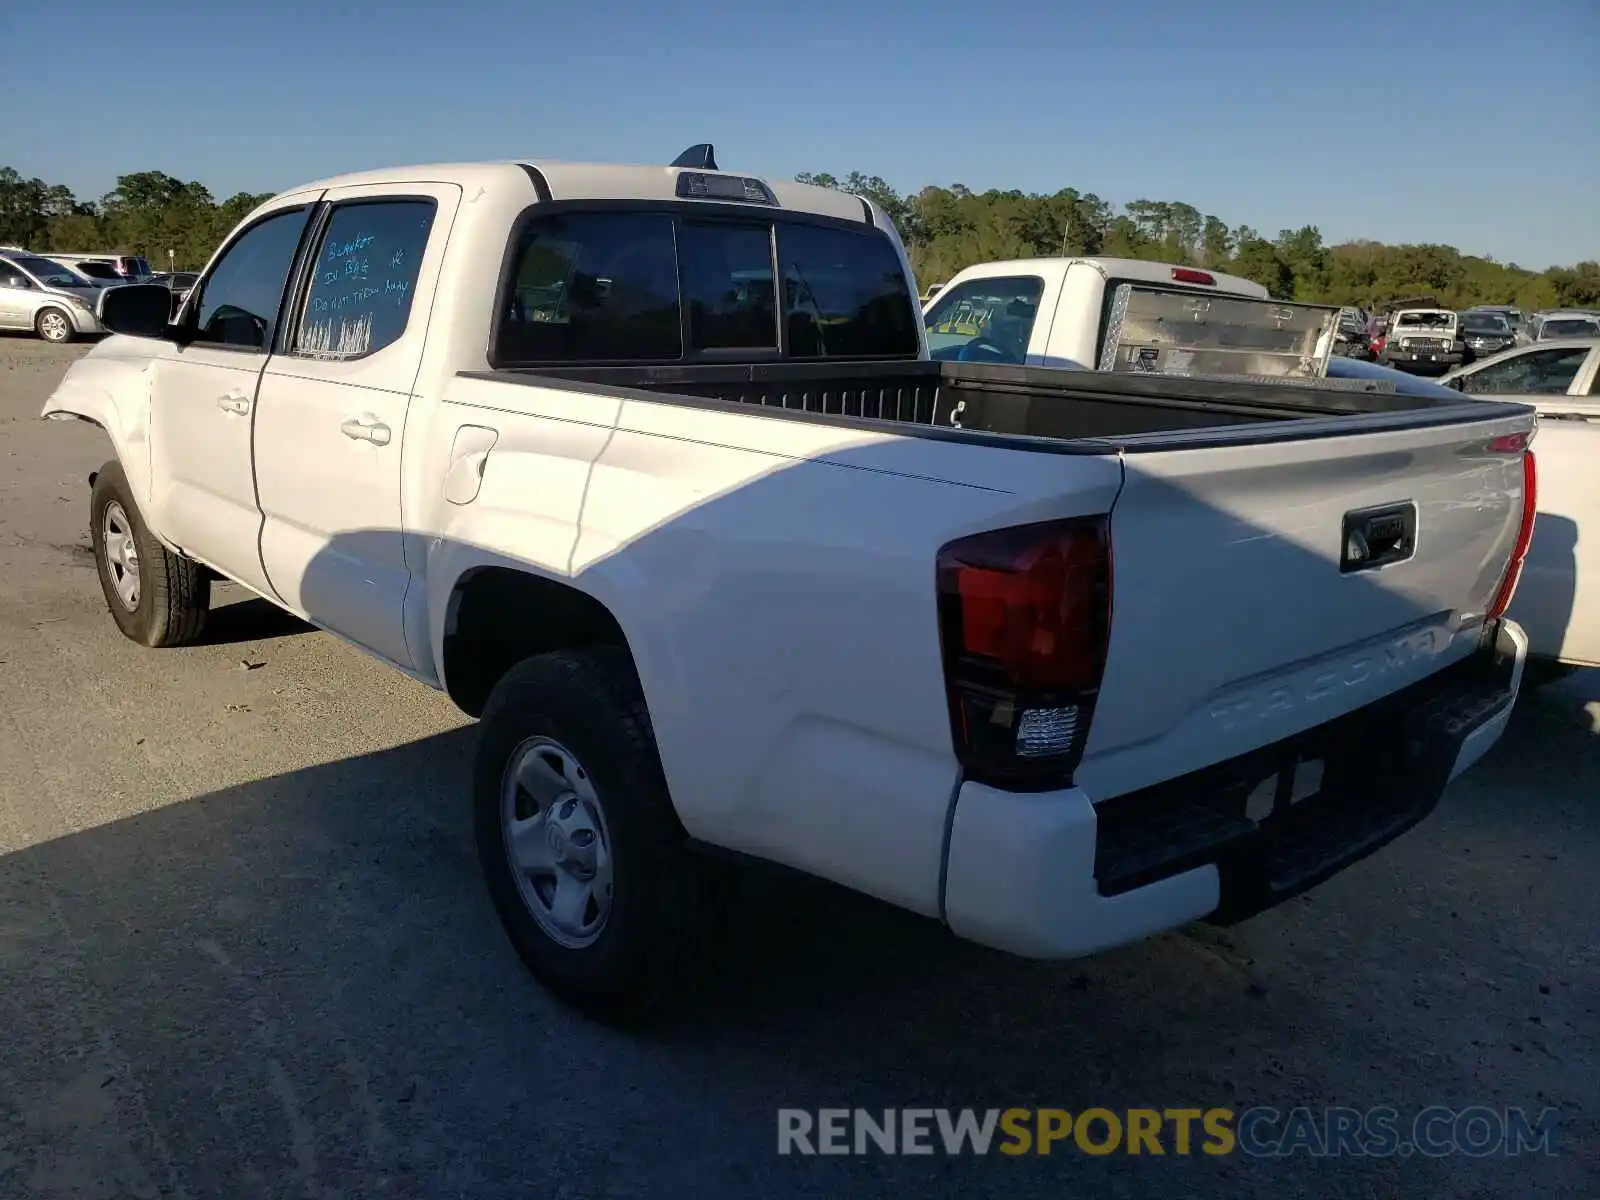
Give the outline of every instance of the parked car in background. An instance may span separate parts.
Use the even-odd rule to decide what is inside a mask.
[[[66,344],[75,338],[104,332],[97,317],[98,305],[104,289],[75,274],[64,265],[49,258],[25,253],[0,253],[0,329],[31,330],[44,341]]]
[[[1470,351],[1460,337],[1459,318],[1453,311],[1434,308],[1406,308],[1392,314],[1388,333],[1379,361],[1386,365],[1414,373],[1443,373],[1470,360]]]
[[[1501,305],[1480,305],[1472,306],[1464,312],[1473,313],[1488,313],[1497,315],[1503,318],[1515,335],[1525,326],[1527,318],[1523,312],[1515,306]]]
[[[146,280],[154,273],[148,261],[143,256],[121,255],[106,252],[94,253],[51,251],[50,258],[71,268],[82,262],[96,262],[108,265],[121,283]]]
[[[1370,318],[1365,311],[1354,307],[1340,309],[1333,353],[1338,356],[1363,361],[1373,361],[1376,357],[1369,334]]]
[[[1328,306],[1271,300],[1266,288],[1247,279],[1179,264],[1104,257],[1053,257],[978,263],[959,272],[923,311],[930,354],[937,361],[1013,364],[1166,375],[1322,379],[1334,345],[1338,310]]]
[[[1474,397],[1534,404],[1541,420],[1536,440],[1538,514],[1531,548],[1511,611],[1529,635],[1529,656],[1543,665],[1534,677],[1549,678],[1552,667],[1600,666],[1600,338],[1538,341],[1447,374],[1440,383]]]
[[[1531,345],[1518,347],[1446,373],[1439,382],[1471,396],[1513,397],[1522,402],[1538,404],[1548,397],[1577,397],[1600,396],[1600,332],[1592,337],[1544,340]]]
[[[96,287],[120,285],[129,281],[117,273],[108,260],[76,260],[61,264]]]
[[[1373,361],[1381,361],[1383,351],[1387,341],[1389,320],[1387,316],[1374,314],[1369,317],[1367,331],[1368,343],[1373,355]]]
[[[1558,339],[1600,337],[1600,318],[1583,310],[1555,310],[1537,314],[1530,336],[1531,341],[1540,342]]]
[[[1516,345],[1515,331],[1506,317],[1498,311],[1488,310],[1468,310],[1459,314],[1460,336],[1466,345],[1471,362],[1497,354]]]
[[[199,276],[199,272],[161,272],[142,282],[157,284],[168,288],[173,294],[173,312],[175,313],[194,285]]]

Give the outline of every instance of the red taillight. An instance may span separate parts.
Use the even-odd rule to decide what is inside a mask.
[[[1490,452],[1508,454],[1519,453],[1528,449],[1530,439],[1528,434],[1524,432],[1519,432],[1495,438],[1490,441],[1488,448]]]
[[[937,566],[941,635],[954,738],[969,777],[1012,787],[1065,787],[1082,752],[1105,661],[1110,622],[1111,576],[1108,522],[1099,516],[1002,529],[951,542],[939,552]]]
[[[1172,279],[1177,282],[1214,286],[1216,282],[1215,277],[1207,272],[1190,268],[1176,267],[1171,270]]]
[[[1508,567],[1496,596],[1485,617],[1489,622],[1502,617],[1508,609],[1514,595],[1533,536],[1537,505],[1537,476],[1535,455],[1531,449],[1527,449],[1527,434],[1511,435],[1522,439],[1523,507],[1518,535]]]

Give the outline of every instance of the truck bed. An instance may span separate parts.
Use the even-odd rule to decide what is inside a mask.
[[[713,624],[707,641],[729,637],[749,607],[755,575],[743,568],[718,576],[709,547],[771,545],[777,606],[827,614],[876,596],[871,610],[898,614],[870,635],[854,624],[849,635],[882,649],[886,674],[934,666],[932,565],[941,544],[975,531],[1091,512],[1109,512],[1115,600],[1105,672],[1076,780],[1097,798],[1119,796],[1288,738],[1418,682],[1470,654],[1519,536],[1533,411],[1523,405],[1318,386],[935,362],[879,361],[838,364],[731,364],[507,370],[467,373],[450,392],[467,419],[503,429],[480,503],[518,513],[535,478],[548,520],[571,520],[553,499],[564,485],[586,496],[576,543],[560,549],[576,565],[653,541],[674,544],[672,563],[693,562],[694,612]],[[832,644],[842,627],[823,621],[792,644]],[[827,693],[855,686],[840,676]],[[726,587],[726,608],[708,594]]]
[[[1518,406],[1452,403],[1441,399],[1395,393],[1384,383],[1362,380],[1273,383],[1107,373],[1015,366],[904,360],[857,362],[523,368],[464,373],[469,377],[652,399],[668,403],[759,406],[769,415],[848,423],[887,421],[956,436],[1005,435],[1046,440],[1056,452],[1106,453],[1106,440],[1141,439],[1143,449],[1162,448],[1150,435],[1184,433],[1184,445],[1195,446],[1194,431],[1319,418],[1386,417],[1388,428],[1515,412]],[[1254,431],[1249,441],[1304,436],[1307,431]]]

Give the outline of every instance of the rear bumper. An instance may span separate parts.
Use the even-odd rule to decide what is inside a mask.
[[[1528,644],[1519,626],[1502,621],[1477,655],[1381,702],[1285,741],[1179,779],[1096,804],[1079,787],[1045,794],[1015,794],[968,782],[960,790],[951,827],[944,891],[944,917],[957,935],[1028,957],[1053,958],[1080,956],[1206,917],[1225,923],[1240,921],[1314,886],[1394,839],[1431,813],[1448,783],[1478,761],[1502,735],[1519,690]],[[1321,761],[1321,782],[1304,798],[1293,790],[1308,761]]]

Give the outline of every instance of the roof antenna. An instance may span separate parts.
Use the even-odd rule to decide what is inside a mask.
[[[691,146],[681,154],[669,165],[673,167],[701,169],[714,171],[719,169],[715,160],[713,144],[709,143],[702,143]]]

